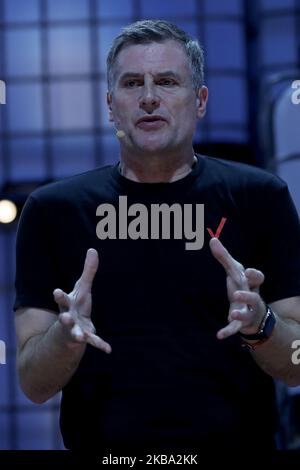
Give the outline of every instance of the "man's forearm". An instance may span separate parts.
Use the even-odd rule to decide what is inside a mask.
[[[19,352],[17,362],[21,386],[25,394],[33,401],[37,403],[42,403],[50,398],[59,391],[66,385],[76,370],[85,350],[86,344],[74,343],[67,339],[62,326],[58,320],[42,335],[37,335],[30,338]]]
[[[254,358],[257,363],[264,371],[272,376],[285,382],[289,386],[295,386],[300,384],[300,363],[298,366],[292,362],[292,355],[294,351],[292,347],[293,342],[300,339],[300,324],[293,320],[282,320],[280,317],[276,316],[277,321],[272,335],[266,342],[258,346],[252,353]]]

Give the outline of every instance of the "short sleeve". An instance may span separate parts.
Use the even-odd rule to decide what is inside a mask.
[[[17,231],[16,254],[16,273],[15,284],[16,294],[14,306],[14,310],[23,307],[45,308],[57,311],[57,306],[53,297],[53,291],[58,285],[59,281],[58,277],[59,269],[56,262],[55,251],[55,242],[53,239],[54,222],[46,204],[41,204],[35,196],[30,196],[26,202],[21,215]]]
[[[261,289],[261,294],[266,301],[269,302],[300,295],[300,228],[299,217],[296,209],[291,197],[286,183],[279,178],[274,177],[268,187],[266,187],[261,204],[263,212],[257,222],[261,224],[262,231],[261,244],[260,248],[263,253],[263,264],[260,268],[264,273],[265,277],[265,281]]]

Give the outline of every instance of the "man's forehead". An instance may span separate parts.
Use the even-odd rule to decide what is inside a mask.
[[[160,42],[161,43],[154,42],[143,44],[136,44],[125,46],[119,53],[116,59],[116,71],[118,75],[129,69],[138,73],[149,72],[155,74],[161,71],[162,67],[165,69],[177,71],[180,67],[188,67],[188,60],[184,48],[177,41],[171,40]]]

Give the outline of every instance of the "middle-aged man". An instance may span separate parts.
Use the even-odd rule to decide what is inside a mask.
[[[276,428],[276,412],[273,377],[295,386],[300,383],[300,368],[291,361],[293,340],[300,338],[300,252],[299,221],[285,183],[274,175],[245,165],[194,154],[192,142],[197,120],[205,115],[208,91],[203,84],[203,55],[198,43],[177,27],[165,21],[147,20],[130,25],[116,38],[108,55],[108,101],[110,120],[114,122],[120,142],[120,162],[51,184],[34,192],[24,208],[18,231],[16,289],[16,328],[18,340],[18,368],[21,385],[28,398],[40,404],[62,389],[61,427],[65,445],[71,449],[89,448],[96,449],[125,445],[139,450],[157,446],[162,449],[186,447],[226,449],[235,448],[269,450],[273,448]]]

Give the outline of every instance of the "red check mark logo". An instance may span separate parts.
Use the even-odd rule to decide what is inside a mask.
[[[215,235],[213,232],[211,228],[207,228],[208,231],[212,239],[213,238],[219,238],[220,235],[227,219],[223,217],[217,229]]]

